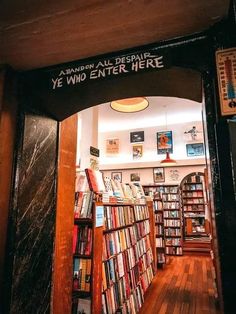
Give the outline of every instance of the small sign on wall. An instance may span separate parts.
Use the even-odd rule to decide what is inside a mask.
[[[221,115],[232,115],[236,114],[236,48],[227,49],[216,51],[216,62],[218,81],[219,92],[221,109]]]

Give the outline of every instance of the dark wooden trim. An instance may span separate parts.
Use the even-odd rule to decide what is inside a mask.
[[[71,313],[72,295],[72,274],[73,270],[72,241],[73,237],[74,205],[75,179],[76,154],[77,130],[77,116],[76,114],[62,122],[60,126],[59,145],[58,181],[57,190],[56,221],[55,249],[54,254],[54,263],[52,301],[52,311],[54,314],[67,313]]]
[[[12,167],[14,156],[14,150],[16,129],[17,117],[16,85],[16,76],[10,70],[0,69],[0,192],[1,190],[0,197],[0,313],[2,304],[3,288],[4,263],[5,257],[5,249],[7,237],[7,232],[9,209],[9,204],[11,193]]]

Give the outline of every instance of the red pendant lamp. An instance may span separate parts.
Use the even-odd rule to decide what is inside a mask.
[[[160,162],[162,166],[172,166],[176,165],[177,161],[171,158],[170,157],[168,150],[166,153],[166,158]]]

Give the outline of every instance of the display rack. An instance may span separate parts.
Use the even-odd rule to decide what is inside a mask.
[[[168,260],[168,255],[182,255],[182,247],[183,243],[182,230],[182,216],[180,210],[179,185],[144,185],[143,187],[145,195],[153,198],[155,214],[156,224],[156,238],[157,256],[158,266],[164,265]]]
[[[165,246],[165,237],[164,226],[163,207],[163,203],[161,198],[159,198],[153,200],[153,205],[155,217],[155,231],[156,241],[157,261],[157,265],[158,267],[162,266],[166,263]]]
[[[182,219],[180,210],[179,193],[179,185],[165,185],[163,188],[162,198],[163,204],[164,223],[165,247],[165,251],[166,255],[182,255],[183,251],[182,247],[183,243],[182,238]]]
[[[206,196],[206,192],[204,182],[204,173],[192,173],[185,177],[181,184],[181,193],[182,207],[184,227],[184,235],[185,239],[190,238],[199,238],[207,236],[208,231],[209,227],[207,226],[206,219],[207,201]]]
[[[104,218],[105,226],[103,240],[103,255],[102,272],[103,276],[102,309],[102,313],[137,313],[143,304],[145,293],[152,280],[155,270],[152,250],[152,229],[150,226],[150,214],[153,215],[153,208],[150,212],[149,206],[145,205],[123,204],[104,204]]]

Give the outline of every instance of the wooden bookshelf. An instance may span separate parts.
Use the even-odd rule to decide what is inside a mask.
[[[202,236],[206,236],[209,232],[209,225],[206,220],[207,201],[205,185],[204,178],[204,173],[197,172],[193,172],[186,176],[181,183],[180,192],[181,190],[181,204],[183,216],[183,231],[185,239],[189,237],[193,238],[194,237],[198,238]]]
[[[154,213],[155,217],[155,232],[156,242],[157,262],[157,267],[164,267],[162,266],[166,263],[165,244],[164,224],[163,211],[163,203],[161,198],[159,198],[153,200]]]
[[[102,300],[103,306],[103,310],[95,313],[114,313],[125,309],[129,312],[137,312],[141,307],[144,300],[144,295],[153,277],[155,270],[153,254],[153,247],[155,243],[154,232],[154,219],[152,201],[146,205],[142,205],[128,204],[130,205],[114,204],[111,206],[104,204],[104,224],[105,228],[103,234],[103,260],[102,264],[103,284]],[[120,212],[124,212],[130,211],[125,223]],[[123,211],[120,207],[124,207]]]
[[[97,228],[96,215],[96,207],[103,204],[93,202],[94,192],[85,192],[87,197],[89,196],[86,202],[86,207],[83,207],[81,202],[79,207],[77,206],[78,202],[78,198],[75,197],[75,210],[73,242],[73,277],[72,300],[72,313],[76,313],[83,309],[92,313],[96,313],[97,309],[101,309],[101,300],[97,295],[100,288],[100,295],[101,293],[101,267],[100,267],[102,256],[101,245],[103,237],[103,225]],[[80,191],[79,197],[83,198],[84,194]],[[81,213],[83,214],[81,218]]]
[[[164,231],[165,251],[166,255],[182,255],[183,251],[182,247],[183,243],[182,238],[182,218],[180,209],[179,194],[179,185],[165,185],[162,195],[163,207]]]

